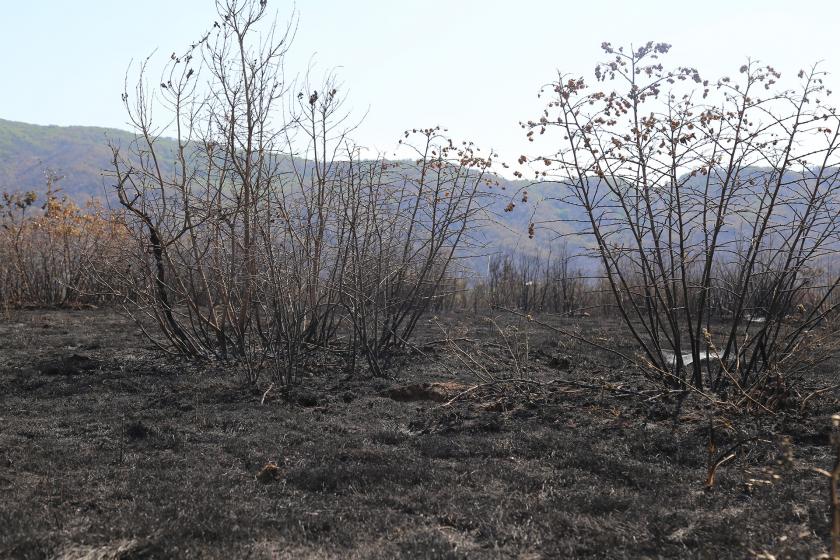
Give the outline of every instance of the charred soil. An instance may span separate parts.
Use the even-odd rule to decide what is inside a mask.
[[[55,311],[27,310],[0,322],[0,557],[5,558],[709,558],[808,558],[824,553],[829,539],[830,515],[827,479],[813,470],[831,468],[830,417],[837,409],[836,391],[818,392],[801,407],[802,396],[834,384],[835,366],[827,365],[799,383],[801,397],[779,413],[719,411],[695,396],[681,405],[608,355],[534,328],[529,336],[527,361],[515,362],[487,325],[469,316],[450,319],[469,331],[469,343],[481,345],[487,369],[503,378],[515,367],[520,377],[503,384],[481,384],[451,356],[451,348],[430,325],[413,351],[391,361],[386,378],[346,374],[339,359],[326,354],[306,362],[302,385],[284,391],[265,380],[255,386],[246,384],[233,366],[186,364],[164,357],[143,340],[132,322],[107,310]],[[590,317],[568,323],[612,348],[633,349],[616,328]],[[714,488],[706,489],[711,424],[718,454],[732,448],[736,455],[717,470]]]

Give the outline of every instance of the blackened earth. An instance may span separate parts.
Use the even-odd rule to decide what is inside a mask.
[[[301,384],[285,391],[267,377],[250,386],[236,366],[186,364],[166,357],[149,344],[132,322],[109,310],[27,310],[0,319],[0,558],[810,558],[826,552],[830,536],[828,480],[813,469],[831,469],[835,457],[830,442],[831,415],[838,410],[837,391],[819,392],[801,406],[804,396],[835,383],[836,368],[830,364],[798,381],[798,398],[777,414],[719,409],[694,396],[681,405],[657,392],[657,385],[608,355],[529,325],[528,359],[514,360],[491,324],[469,315],[448,317],[444,323],[461,325],[467,351],[479,352],[487,371],[498,377],[518,376],[527,381],[503,385],[483,385],[459,362],[434,325],[424,325],[415,350],[393,359],[384,379],[359,371],[350,377],[336,354],[313,355],[301,369]],[[603,325],[594,317],[565,323],[612,348],[633,350],[614,325]],[[716,454],[734,448],[736,456],[718,469],[714,487],[707,490],[710,424],[714,425]]]

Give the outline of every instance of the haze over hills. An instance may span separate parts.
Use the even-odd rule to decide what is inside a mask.
[[[60,183],[61,190],[80,203],[91,197],[107,199],[113,180],[108,175],[112,157],[109,141],[126,148],[133,140],[133,133],[117,129],[75,126],[66,127],[34,125],[0,119],[0,191],[44,191],[46,171],[52,171],[63,177]],[[561,203],[554,198],[558,192],[558,185],[551,183],[529,185],[527,181],[512,181],[497,176],[498,184],[491,189],[498,194],[493,200],[485,226],[473,236],[484,247],[477,251],[482,255],[500,252],[529,255],[557,250],[562,242],[557,240],[556,231],[572,232],[576,227],[575,223],[587,221],[581,210]],[[176,140],[161,138],[160,142],[164,152],[175,153]],[[528,228],[531,221],[548,227],[538,226],[534,240],[528,237]],[[479,259],[469,266],[476,271],[487,267],[487,259]],[[512,201],[516,207],[511,213],[503,210]],[[527,203],[522,201],[522,193],[528,191]],[[570,239],[570,243],[581,243],[581,238]],[[735,234],[733,230],[727,232],[728,237]]]
[[[133,140],[133,134],[119,129],[81,126],[42,126],[0,119],[0,191],[44,191],[47,171],[54,172],[63,178],[60,183],[61,190],[80,203],[91,197],[105,199],[113,181],[107,174],[111,166],[112,155],[108,143],[113,142],[119,146],[128,146]],[[493,205],[493,214],[500,217],[484,229],[488,253],[500,250],[531,253],[537,250],[538,241],[528,239],[527,231],[535,206],[538,219],[550,219],[558,216],[564,211],[554,204],[546,203],[541,205],[523,204],[520,196],[513,196],[528,184],[523,181],[509,181],[499,176],[499,185],[493,190],[501,194]],[[542,186],[530,190],[529,199],[532,203],[540,199],[540,192],[547,192],[549,188]],[[518,206],[514,212],[504,213],[503,208],[512,197]],[[160,138],[165,150],[169,147],[174,152],[176,147],[175,140]],[[545,247],[546,235],[539,244]]]

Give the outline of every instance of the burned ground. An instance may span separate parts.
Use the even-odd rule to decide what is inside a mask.
[[[0,326],[0,558],[509,558],[809,558],[825,552],[830,530],[828,483],[814,468],[828,469],[834,464],[828,429],[838,401],[830,390],[775,415],[713,410],[699,398],[688,398],[674,423],[675,402],[647,393],[654,385],[610,357],[534,329],[529,341],[528,378],[539,381],[538,389],[515,392],[487,386],[471,390],[476,380],[458,368],[434,329],[428,328],[416,351],[393,361],[387,378],[347,377],[334,357],[324,356],[309,363],[302,385],[288,392],[243,384],[233,368],[184,364],[164,359],[141,338],[132,323],[105,310],[18,312]],[[720,467],[714,489],[705,490],[710,418],[714,423],[719,450],[744,441],[733,460]],[[508,363],[489,326],[470,317],[458,319],[498,362],[490,365],[502,374]],[[609,347],[632,347],[612,329],[586,317],[574,324]],[[828,365],[800,383],[802,394],[833,384],[833,366]]]

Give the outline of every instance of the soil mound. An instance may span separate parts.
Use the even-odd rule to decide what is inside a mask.
[[[100,365],[98,361],[88,356],[77,354],[73,354],[69,356],[51,360],[44,362],[40,365],[39,370],[43,375],[53,376],[60,375],[68,376],[77,375],[99,369]]]
[[[382,395],[396,401],[405,402],[427,401],[440,402],[445,402],[451,399],[460,393],[470,388],[464,384],[453,382],[432,382],[430,383],[417,383],[392,387],[384,391]]]

